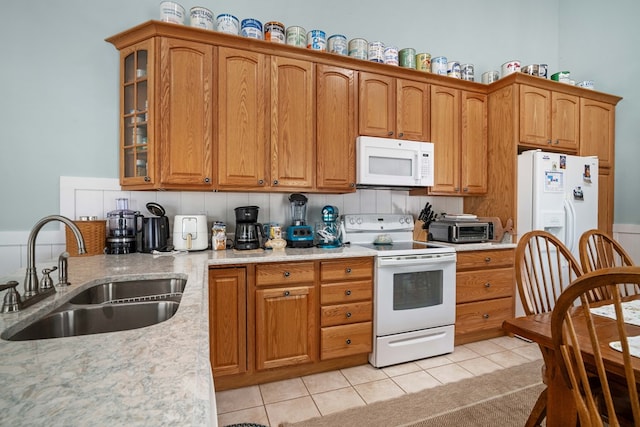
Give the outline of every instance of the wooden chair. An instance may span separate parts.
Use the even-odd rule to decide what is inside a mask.
[[[567,385],[572,391],[577,407],[580,425],[584,427],[610,425],[610,426],[631,425],[640,426],[640,403],[638,399],[638,392],[621,308],[622,298],[619,284],[629,284],[640,285],[640,267],[615,267],[593,271],[581,276],[561,294],[552,313],[551,326],[553,344],[561,372]],[[616,327],[597,330],[594,325],[594,317],[590,311],[590,294],[595,290],[605,286],[612,296],[611,303],[615,307],[616,319]],[[620,341],[622,348],[621,354],[624,365],[624,378],[617,379],[615,383],[607,375],[601,354],[612,341]],[[582,352],[594,354],[593,364],[597,369],[598,389],[596,393],[593,389],[593,369],[587,370],[584,363]],[[622,405],[619,400],[621,393],[612,394],[612,387],[619,391],[620,386],[624,388],[624,401]],[[610,331],[607,337],[599,337],[597,332]],[[583,341],[577,340],[581,333]]]
[[[568,249],[558,238],[547,232],[540,230],[534,230],[524,234],[519,240],[515,254],[516,282],[524,310],[527,315],[551,312],[557,299],[563,290],[570,285],[573,280],[582,275],[582,271],[578,262]],[[540,426],[546,415],[547,389],[544,389],[539,396],[525,425],[527,427]],[[552,355],[543,347],[539,347],[546,361]],[[546,373],[543,365],[542,381],[546,383]]]

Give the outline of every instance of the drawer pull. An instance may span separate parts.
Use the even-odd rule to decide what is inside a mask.
[[[287,290],[283,292],[283,294],[286,298],[287,297],[290,295],[290,291]]]
[[[482,315],[483,319],[488,319],[490,317],[488,313],[486,313]]]
[[[353,315],[352,314],[351,312],[347,312],[346,315],[347,318],[349,318]]]
[[[350,296],[352,292],[351,293],[351,289],[350,291],[349,289],[345,291],[345,295]]]
[[[485,260],[485,262],[489,263],[490,261],[491,263],[491,258],[490,257],[486,257]]]
[[[350,267],[347,267],[345,270],[346,273],[349,274],[353,271],[352,270]]]
[[[350,345],[351,344],[351,340],[349,339],[347,339],[346,342],[347,345]]]
[[[491,287],[491,283],[489,282],[488,282],[484,284],[485,288],[489,288]]]
[[[288,271],[286,271],[283,273],[284,277],[290,277],[290,272]]]

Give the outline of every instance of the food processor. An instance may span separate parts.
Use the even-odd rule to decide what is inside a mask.
[[[323,248],[333,248],[342,247],[342,234],[341,225],[338,220],[339,216],[339,209],[335,206],[327,205],[322,208],[322,223],[318,224],[316,228],[316,232],[318,241],[318,247]]]
[[[293,248],[310,248],[314,246],[314,238],[313,227],[306,224],[306,219],[307,197],[299,193],[294,193],[289,196],[292,224],[286,228],[286,236],[287,246]]]
[[[116,201],[116,210],[107,213],[108,234],[106,240],[105,254],[126,254],[135,253],[137,248],[136,244],[138,229],[138,219],[140,215],[138,211],[128,210],[128,198],[118,198]]]

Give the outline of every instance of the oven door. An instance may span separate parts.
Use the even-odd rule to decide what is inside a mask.
[[[375,336],[382,336],[423,329],[454,324],[455,320],[456,272],[455,262],[457,257],[454,252],[444,254],[428,254],[397,256],[378,256],[377,261],[374,308],[375,316]]]

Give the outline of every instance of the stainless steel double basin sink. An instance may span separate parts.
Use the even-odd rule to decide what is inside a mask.
[[[179,277],[168,278],[121,281],[112,281],[98,284],[86,289],[61,306],[37,319],[22,329],[14,332],[5,331],[1,336],[4,340],[21,341],[56,338],[130,330],[153,325],[167,320],[176,314],[187,280]]]

